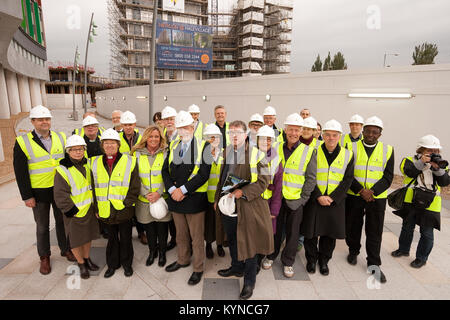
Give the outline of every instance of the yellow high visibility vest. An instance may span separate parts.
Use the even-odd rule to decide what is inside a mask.
[[[65,134],[62,132],[58,133],[51,130],[52,147],[51,147],[50,153],[33,140],[33,136],[32,132],[18,137],[16,139],[21,149],[27,157],[28,163],[28,169],[30,177],[31,187],[34,188],[49,188],[54,186],[54,177],[56,168],[59,164],[60,160],[64,158],[66,138]]]
[[[276,173],[280,163],[282,159],[278,153],[279,151],[278,147],[277,147],[273,149],[273,151],[277,151],[277,153],[268,163],[268,167],[270,175],[270,181],[269,185],[273,183],[274,176]],[[262,195],[263,199],[267,200],[271,198],[273,194],[273,190],[266,189]]]
[[[120,147],[119,152],[123,154],[130,154],[130,152],[131,150],[125,137],[125,135],[124,131],[122,131],[119,133],[120,139]],[[135,144],[137,144],[142,140],[142,136],[139,133],[138,129],[134,129],[135,133],[138,134],[138,138]]]
[[[110,176],[103,163],[103,159],[104,155],[91,158],[91,166],[94,179],[95,193],[98,204],[99,214],[100,218],[108,218],[110,215],[110,208],[111,204],[116,210],[121,210],[125,208],[123,202],[129,190],[131,178],[131,174],[136,165],[136,158],[128,155],[122,155],[122,156],[117,163]]]
[[[86,177],[74,166],[67,168],[65,166],[59,165],[56,170],[61,175],[71,188],[71,193],[70,197],[79,211],[75,216],[76,217],[81,218],[85,216],[89,210],[93,201],[93,194],[91,184],[91,173],[89,163],[88,163],[83,165],[86,171]]]
[[[328,195],[332,193],[339,185],[342,181],[347,167],[353,156],[352,152],[342,147],[338,155],[329,167],[328,161],[322,148],[319,148],[317,154],[317,174],[316,178],[318,187],[322,194],[323,195]]]
[[[426,210],[439,213],[441,210],[442,201],[441,196],[441,188],[440,186],[436,184],[437,190],[436,189],[436,194],[431,204]],[[400,167],[401,172],[404,176],[403,184],[406,186],[410,183],[413,178],[408,177],[404,171],[404,166],[406,161],[409,160],[414,163],[413,157],[407,157],[402,160]],[[412,203],[413,195],[414,184],[411,184],[408,188],[405,197],[404,202],[408,203]],[[445,169],[448,170],[448,168]]]
[[[211,165],[211,169],[208,181],[207,194],[209,204],[210,203],[214,203],[216,191],[217,191],[217,186],[219,182],[220,175],[220,171],[223,164],[223,157],[220,155],[217,160],[217,163],[215,160]]]
[[[168,145],[172,144],[172,143],[180,138],[178,134],[177,134],[175,138],[171,141],[166,141]],[[163,135],[165,138],[167,134],[167,130],[165,127],[163,131]],[[167,138],[166,140],[168,140]]]
[[[197,141],[199,141],[203,140],[203,132],[204,126],[203,122],[199,121],[198,122],[197,127],[195,129],[194,136],[196,137]]]
[[[377,144],[370,157],[367,156],[362,140],[357,142],[357,150],[355,160],[354,178],[366,189],[371,189],[382,177],[388,160],[392,154],[393,149],[392,146],[379,142]],[[374,196],[375,199],[383,199],[387,198],[387,190],[377,196]],[[352,195],[356,195],[349,189],[347,193]]]
[[[80,128],[82,129],[75,129],[75,135],[80,135],[78,136],[84,137],[85,133],[84,131],[84,127]],[[99,134],[101,135],[106,129],[103,127],[99,127]]]
[[[304,175],[314,150],[314,147],[300,143],[288,159],[284,159],[283,147],[284,143],[279,144],[279,154],[282,160],[283,165],[284,169],[283,176],[283,184],[282,189],[283,197],[288,200],[296,200],[301,197],[302,189],[305,181],[305,177]]]
[[[164,152],[159,152],[150,168],[150,164],[148,155],[136,153],[137,164],[138,162],[139,175],[141,183],[148,192],[157,192],[163,184],[162,169],[164,162]],[[147,203],[149,202],[145,196],[139,195],[138,197],[140,201]]]
[[[356,157],[357,147],[357,141],[354,142],[351,140],[350,133],[349,134],[343,135],[340,140],[339,143],[341,147],[346,148],[351,151],[353,152],[353,156]]]

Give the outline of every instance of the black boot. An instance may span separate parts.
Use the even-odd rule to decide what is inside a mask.
[[[94,264],[90,258],[90,257],[88,258],[84,258],[84,261],[88,269],[88,270],[93,271],[98,271],[99,269],[99,267],[95,264]]]
[[[88,268],[86,264],[87,263],[80,264],[79,262],[78,265],[80,269],[80,277],[83,279],[88,279],[90,276]]]
[[[213,249],[212,248],[212,244],[210,243],[206,243],[206,257],[209,259],[213,259],[214,255]]]
[[[161,250],[159,251],[158,266],[161,267],[165,266],[166,262],[166,252],[163,250]]]
[[[146,261],[146,266],[148,266],[152,265],[156,257],[158,256],[158,253],[155,249],[154,251],[150,251],[149,255]]]

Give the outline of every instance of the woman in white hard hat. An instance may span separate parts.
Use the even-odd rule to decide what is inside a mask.
[[[72,251],[78,263],[81,278],[86,280],[90,276],[89,271],[96,271],[100,268],[91,261],[90,256],[91,241],[99,238],[99,227],[95,214],[98,210],[94,204],[94,196],[92,190],[92,179],[90,167],[87,160],[84,155],[86,147],[86,144],[83,138],[77,135],[73,135],[67,139],[65,158],[61,160],[55,174],[54,187],[54,198],[57,206],[64,214],[63,218],[65,227],[66,234],[72,247]]]
[[[104,151],[104,155],[91,158],[91,168],[93,175],[93,179],[98,207],[98,215],[99,219],[107,224],[108,234],[108,242],[106,252],[106,260],[108,268],[104,275],[105,278],[110,278],[121,265],[124,269],[124,274],[127,278],[133,274],[132,263],[134,254],[132,242],[132,219],[135,213],[134,206],[138,198],[140,187],[140,182],[138,168],[136,164],[136,158],[119,152],[120,144],[120,137],[118,132],[111,128],[104,131],[101,137],[101,146]]]
[[[256,147],[257,145],[257,133],[260,128],[264,125],[264,121],[263,117],[259,114],[258,113],[252,115],[248,124],[249,131],[248,134],[248,140],[251,147]]]
[[[134,146],[131,153],[136,157],[141,184],[140,192],[136,206],[136,217],[138,222],[142,224],[147,236],[149,249],[149,255],[146,261],[146,266],[151,266],[158,255],[158,265],[161,267],[166,264],[166,256],[168,233],[168,223],[172,220],[172,216],[169,212],[163,213],[153,213],[151,206],[155,207],[157,202],[165,201],[163,197],[164,191],[164,185],[161,172],[164,161],[167,155],[167,145],[161,132],[157,126],[150,126],[144,132],[141,142]]]
[[[440,230],[440,222],[441,200],[440,192],[442,187],[447,187],[450,183],[450,178],[448,172],[448,163],[440,155],[440,151],[441,147],[439,139],[432,135],[423,136],[419,141],[415,156],[403,158],[400,167],[401,171],[404,176],[404,186],[413,181],[408,188],[404,201],[404,205],[402,209],[393,213],[403,218],[402,230],[399,239],[399,248],[392,253],[393,257],[409,256],[410,249],[416,224],[420,226],[420,238],[416,252],[416,259],[409,264],[415,268],[420,268],[425,265],[433,247],[434,238],[433,229]]]

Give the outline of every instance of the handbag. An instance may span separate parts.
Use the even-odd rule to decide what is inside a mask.
[[[388,204],[391,207],[396,210],[401,210],[403,207],[406,194],[409,187],[417,178],[416,178],[412,180],[407,185],[392,192],[387,196]]]
[[[415,187],[414,189],[412,202],[414,206],[420,209],[425,209],[429,207],[433,201],[436,194],[437,193],[433,190],[424,189],[419,187]]]

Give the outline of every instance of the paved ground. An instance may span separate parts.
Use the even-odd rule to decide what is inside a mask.
[[[77,281],[72,274],[72,264],[60,256],[56,241],[53,217],[51,222],[52,268],[51,274],[44,276],[39,273],[39,260],[35,243],[35,225],[31,209],[25,207],[21,200],[15,181],[0,186],[0,299],[83,299],[87,300],[98,299],[102,300],[117,299],[191,299],[196,300],[207,299],[230,300],[237,299],[243,283],[242,278],[224,279],[217,276],[217,271],[228,266],[230,262],[228,250],[225,257],[206,261],[204,277],[198,285],[192,287],[186,284],[193,268],[184,268],[174,273],[167,273],[155,263],[150,267],[144,266],[148,253],[148,248],[138,242],[135,229],[133,233],[135,257],[133,263],[134,275],[129,278],[124,277],[122,269],[117,270],[115,275],[109,279],[104,279],[106,239],[98,239],[93,244],[92,259],[101,266],[102,270],[88,280]],[[272,270],[262,270],[258,276],[255,290],[252,299],[274,300],[307,299],[450,299],[450,210],[444,208],[442,214],[442,232],[435,231],[435,243],[427,265],[418,271],[408,265],[414,259],[419,233],[416,231],[410,257],[394,258],[390,256],[390,252],[398,248],[398,238],[401,228],[401,219],[392,214],[389,208],[386,213],[385,225],[381,253],[383,263],[382,269],[389,281],[377,290],[366,271],[365,251],[363,247],[356,266],[351,266],[346,262],[347,248],[343,240],[338,240],[333,259],[329,262],[330,276],[324,277],[318,272],[313,275],[306,273],[304,251],[298,253],[295,269],[296,275],[291,279],[284,278],[281,274],[280,262],[276,261]],[[70,110],[57,111],[53,124],[54,129],[69,133],[76,127],[81,125],[81,120],[74,126],[74,121],[63,118]],[[168,264],[176,260],[176,250],[170,250],[167,256]],[[25,119],[18,124],[17,131],[26,130],[26,126],[29,121]],[[99,118],[102,125],[109,127],[110,121]]]

